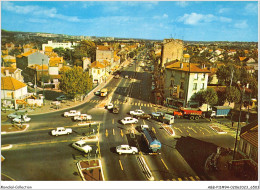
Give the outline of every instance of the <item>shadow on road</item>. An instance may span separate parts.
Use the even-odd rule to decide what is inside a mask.
[[[207,176],[206,175],[204,171],[204,167],[206,160],[212,153],[216,153],[218,145],[217,147],[214,143],[210,143],[203,141],[190,137],[182,137],[177,141],[176,146],[176,148],[185,160],[195,172],[199,175]]]

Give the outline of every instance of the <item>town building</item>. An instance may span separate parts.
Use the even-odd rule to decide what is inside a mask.
[[[237,150],[238,154],[238,158],[237,158],[232,162],[233,166],[237,172],[242,172],[246,173],[249,180],[257,180],[258,178],[258,120],[255,121],[241,128],[239,144]]]
[[[22,71],[21,69],[10,67],[1,67],[1,76],[10,77],[8,76],[12,77],[17,80],[21,82],[24,82],[24,79],[21,73]]]
[[[206,68],[204,64],[185,63],[178,61],[173,61],[166,64],[164,74],[165,78],[164,83],[164,100],[166,100],[166,104],[173,107],[182,107],[199,106],[199,102],[196,102],[192,100],[193,95],[198,91],[207,89],[208,78],[208,74],[210,71]]]
[[[45,51],[45,48],[48,47],[52,47],[53,49],[56,48],[61,48],[59,47],[66,49],[66,48],[71,49],[73,49],[73,46],[75,46],[78,44],[74,42],[73,43],[69,42],[65,43],[60,42],[56,42],[48,41],[48,43],[46,44],[42,44],[42,50]]]
[[[106,64],[105,66],[104,64],[99,62],[100,61],[93,61],[95,62],[91,63],[90,68],[90,75],[92,75],[93,81],[94,84],[98,84],[103,82],[106,78],[107,74],[106,68]]]
[[[3,108],[14,109],[22,108],[24,107],[26,103],[25,98],[26,98],[28,93],[27,90],[27,85],[17,80],[10,76],[6,76],[8,77],[1,77],[1,104]]]

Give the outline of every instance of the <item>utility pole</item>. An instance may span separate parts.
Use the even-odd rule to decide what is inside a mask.
[[[43,105],[45,105],[44,102],[45,97],[44,90],[44,86],[43,73],[43,63],[44,59],[42,59],[42,77],[43,91]]]

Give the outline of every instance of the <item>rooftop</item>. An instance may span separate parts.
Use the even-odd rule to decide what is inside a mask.
[[[166,65],[166,69],[178,70],[181,71],[195,73],[210,73],[210,71],[207,67],[201,68],[199,64],[192,63],[188,64],[190,63],[182,63],[181,62],[177,61],[178,62],[174,61],[172,61],[166,64],[164,65]],[[181,64],[182,64],[182,68],[181,65]]]
[[[10,90],[14,91],[27,86],[27,85],[17,80],[12,77],[1,77],[1,90]]]

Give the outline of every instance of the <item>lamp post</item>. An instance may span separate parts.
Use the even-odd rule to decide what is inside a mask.
[[[235,156],[237,145],[238,132],[240,127],[240,123],[241,113],[243,101],[243,98],[245,90],[245,86],[244,85],[242,90],[240,90],[241,94],[240,107],[239,117],[238,124],[236,132],[236,137],[235,142],[233,155],[233,159],[231,160],[235,160]]]
[[[44,91],[44,86],[43,73],[43,63],[44,59],[42,59],[42,78],[43,92],[43,106],[44,104],[44,99],[45,97],[44,94],[45,96]]]

